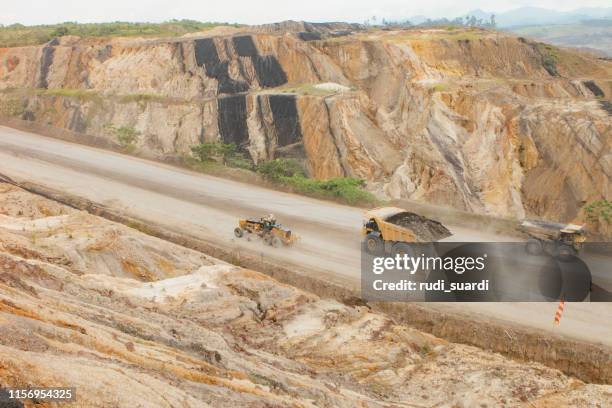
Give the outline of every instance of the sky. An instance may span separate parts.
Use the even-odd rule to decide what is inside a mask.
[[[375,15],[379,19],[398,20],[417,15],[425,15],[432,18],[461,16],[474,9],[481,9],[488,12],[501,12],[516,8],[528,6],[564,11],[585,7],[610,7],[610,0],[498,0],[494,1],[476,0],[439,0],[435,1],[389,0],[243,0],[93,0],[0,0],[0,24],[22,23],[27,25],[56,23],[68,21],[89,22],[125,21],[152,22],[186,18],[203,21],[232,22],[247,24],[260,24],[291,19],[315,22],[333,21],[361,22]]]

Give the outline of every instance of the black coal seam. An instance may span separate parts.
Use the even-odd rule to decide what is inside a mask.
[[[612,102],[607,100],[602,100],[598,102],[600,103],[599,104],[601,108],[601,109],[608,113],[609,116],[612,116]]]
[[[220,62],[219,56],[214,42],[212,39],[199,39],[194,41],[194,51],[197,65],[205,68],[206,74],[209,76],[213,76],[214,73],[213,68],[217,66]]]
[[[195,41],[195,49],[196,61],[199,67],[204,66],[207,76],[217,79],[218,83],[218,92],[233,94],[246,91],[251,87],[247,82],[232,79],[229,75],[229,60],[221,61],[214,42],[212,39],[200,39]],[[263,87],[274,87],[287,83],[287,77],[278,60],[273,56],[260,56],[250,36],[234,37],[233,42],[236,53],[240,56],[251,58],[259,83]],[[229,41],[222,41],[228,57],[231,53]],[[241,72],[244,78],[244,69],[240,63]]]
[[[40,77],[38,85],[39,88],[48,88],[48,82],[47,78],[49,71],[51,65],[52,65],[54,57],[55,47],[49,45],[45,45],[42,49],[41,59],[40,66]]]
[[[298,38],[302,40],[303,41],[315,41],[323,39],[320,33],[312,32],[298,32]]]
[[[243,81],[237,81],[230,78],[228,70],[229,61],[221,61],[214,42],[212,39],[200,39],[195,41],[194,51],[196,56],[196,61],[199,67],[205,66],[206,75],[216,79],[218,83],[218,92],[233,94],[249,90],[249,85]]]
[[[589,80],[587,81],[583,81],[584,86],[588,88],[592,93],[595,97],[604,97],[604,93],[601,88],[599,88],[593,80]]]
[[[341,152],[334,134],[333,130],[331,126],[331,115],[329,107],[327,103],[327,99],[326,98],[322,101],[326,111],[328,127],[328,131],[331,137],[332,142],[336,150],[338,160],[342,169],[343,173],[343,177],[347,177],[349,173],[344,162],[342,158]]]
[[[238,56],[247,57],[255,57],[260,55],[255,45],[251,36],[237,36],[232,38],[233,47],[236,52]]]
[[[225,97],[218,98],[218,118],[219,132],[222,138],[225,143],[233,143],[242,150],[244,150],[249,141],[248,128],[247,129],[246,95],[234,95]]]
[[[287,83],[287,76],[277,59],[273,56],[268,55],[266,56],[257,56],[251,57],[260,85],[264,87],[276,87],[281,85]]]
[[[295,95],[269,95],[269,101],[277,137],[277,144],[281,147],[297,143],[302,140],[301,128],[297,111]]]

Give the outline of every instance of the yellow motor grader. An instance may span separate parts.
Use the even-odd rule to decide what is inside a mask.
[[[297,235],[293,234],[291,230],[277,223],[275,218],[271,215],[266,217],[239,219],[239,225],[234,230],[234,234],[237,238],[241,238],[246,234],[254,234],[260,237],[267,244],[276,248],[283,246],[288,246],[294,244],[298,239]]]

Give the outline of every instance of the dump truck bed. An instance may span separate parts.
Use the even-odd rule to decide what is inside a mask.
[[[544,239],[557,239],[562,233],[579,234],[584,231],[584,227],[579,225],[571,224],[566,224],[550,222],[538,220],[523,220],[519,227],[520,230],[530,235]]]
[[[366,212],[367,219],[375,219],[379,229],[385,241],[414,242],[434,242],[452,235],[449,230],[440,223],[436,221],[405,210],[397,207],[381,207]]]

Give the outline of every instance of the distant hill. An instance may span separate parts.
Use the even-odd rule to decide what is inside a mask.
[[[598,20],[586,20],[582,22],[573,24],[539,25],[509,28],[508,30],[525,37],[533,38],[556,45],[592,50],[604,56],[612,57],[612,20],[606,19],[600,19]]]
[[[585,20],[606,19],[612,20],[612,7],[604,8],[581,8],[571,11],[566,12],[534,7],[523,7],[500,13],[495,13],[484,11],[479,9],[471,11],[465,15],[470,16],[474,16],[478,18],[488,19],[491,14],[495,14],[497,25],[501,28],[509,28],[523,26],[569,24],[574,24],[579,23]]]
[[[473,17],[478,22],[474,25],[486,26],[491,20],[491,16],[494,15],[497,28],[541,41],[556,45],[576,48],[593,51],[603,56],[612,57],[612,7],[602,8],[581,8],[571,11],[559,11],[535,7],[523,7],[501,13],[495,13],[479,9],[473,10],[460,17],[460,24],[474,24],[465,22]],[[453,18],[429,20],[427,16],[418,15],[408,19],[412,25],[418,25],[430,22],[435,25],[453,24],[457,20]]]

